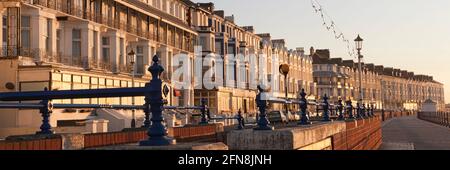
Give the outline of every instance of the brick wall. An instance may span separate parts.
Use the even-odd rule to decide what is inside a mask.
[[[142,130],[140,131],[116,132],[88,134],[84,136],[84,148],[88,148],[104,146],[115,145],[131,143],[134,143],[144,139],[147,137],[146,132],[146,130]]]
[[[333,150],[375,150],[379,148],[382,142],[381,121],[382,123],[380,115],[375,117],[365,119],[346,121],[346,130],[337,134],[333,135],[332,138]]]
[[[129,130],[118,132],[98,133],[81,135],[84,139],[81,141],[84,142],[83,148],[91,148],[104,146],[125,144],[138,142],[147,138],[147,129],[136,129],[134,130]],[[51,135],[49,139],[31,135],[19,138],[27,138],[25,139],[20,139],[16,137],[11,138],[4,141],[0,141],[0,150],[63,150],[63,144],[62,135]],[[170,128],[168,130],[169,136],[174,137],[179,142],[202,141],[216,141],[216,134],[220,133],[223,128],[220,128],[220,124],[209,124],[211,125],[194,126]]]
[[[135,143],[148,138],[147,133],[147,129],[141,129],[141,130],[107,133],[101,133],[91,134],[85,135],[84,144],[84,148],[89,148],[105,146],[123,144],[131,143]],[[203,140],[215,140],[216,128],[217,124],[209,124],[211,125],[181,127],[169,128],[168,131],[168,136],[173,137],[179,142],[185,142]]]
[[[33,139],[14,141],[16,140],[10,141],[0,141],[0,150],[61,150],[62,148],[62,139],[60,138],[53,138],[51,139]]]

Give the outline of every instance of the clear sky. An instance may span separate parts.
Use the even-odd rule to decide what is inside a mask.
[[[436,80],[445,84],[446,102],[450,102],[450,0],[322,0],[318,0],[348,39],[353,40],[359,33],[364,40],[363,53],[365,62],[403,69],[420,74],[432,75]],[[335,40],[333,34],[326,30],[319,15],[314,12],[310,0],[194,0],[194,2],[211,2],[215,3],[216,10],[225,10],[225,15],[235,15],[235,22],[241,26],[253,25],[257,33],[271,33],[272,38],[285,38],[289,48],[302,47],[308,49],[312,46],[317,49],[330,49],[333,57],[341,57],[345,59],[356,59],[348,56],[346,45],[341,41]]]

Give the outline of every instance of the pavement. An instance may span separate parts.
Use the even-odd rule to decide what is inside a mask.
[[[395,118],[387,121],[382,124],[383,143],[379,150],[450,150],[450,128],[445,127],[425,121],[417,119],[417,116],[411,116],[409,117],[405,117]]]

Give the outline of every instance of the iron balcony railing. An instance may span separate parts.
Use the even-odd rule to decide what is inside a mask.
[[[6,47],[0,48],[0,57],[14,57],[18,56],[30,58],[36,62],[57,63],[63,64],[69,66],[78,67],[86,69],[101,69],[107,71],[114,71],[112,66],[110,62],[101,60],[97,62],[97,59],[86,57],[88,56],[78,56],[64,55],[59,52],[49,52],[44,49],[36,49],[26,48],[14,46],[10,46]],[[126,72],[130,72],[131,68],[121,68],[121,71]]]

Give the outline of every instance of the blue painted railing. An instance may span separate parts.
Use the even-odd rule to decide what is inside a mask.
[[[193,109],[200,110],[202,114],[201,124],[208,124],[206,117],[208,110],[206,100],[202,100],[202,105],[189,107],[164,106],[167,102],[165,99],[169,92],[163,87],[163,83],[160,77],[164,69],[159,63],[159,58],[156,56],[153,57],[153,63],[148,70],[152,75],[152,79],[144,87],[132,88],[97,89],[85,90],[72,90],[50,91],[44,88],[44,91],[26,92],[14,92],[0,93],[0,101],[25,101],[40,100],[39,103],[0,103],[0,109],[10,108],[31,109],[39,109],[42,116],[42,124],[40,128],[41,130],[36,134],[52,134],[54,133],[49,123],[49,119],[53,109],[56,108],[98,108],[121,109],[141,109],[144,111],[145,115],[144,127],[148,127],[148,139],[140,142],[140,145],[145,146],[157,146],[174,144],[175,140],[167,136],[167,129],[163,122],[163,118],[162,113],[164,109]],[[133,96],[144,96],[145,104],[140,106],[128,105],[75,104],[52,104],[51,99],[66,99],[89,98],[125,97],[131,97]],[[150,120],[150,113],[152,114],[152,118]]]

